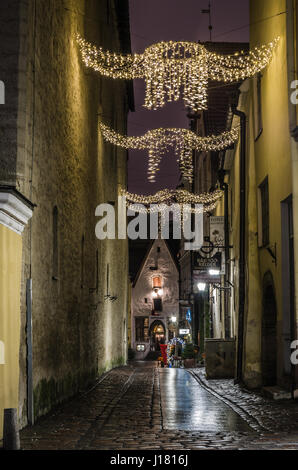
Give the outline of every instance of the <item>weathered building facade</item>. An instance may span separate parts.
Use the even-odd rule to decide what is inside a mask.
[[[116,365],[125,363],[127,358],[128,262],[127,240],[97,240],[95,234],[97,204],[111,202],[117,207],[118,189],[126,187],[127,153],[103,143],[98,124],[103,121],[125,134],[127,114],[132,105],[132,93],[126,82],[103,79],[82,65],[76,39],[77,33],[108,50],[128,52],[130,47],[128,5],[127,1],[81,0],[42,0],[12,1],[1,1],[0,10],[1,59],[0,78],[6,85],[6,104],[0,107],[0,185],[15,187],[25,198],[35,204],[34,214],[22,236],[22,257],[19,261],[20,297],[20,317],[16,329],[13,347],[19,358],[18,396],[14,403],[8,403],[0,393],[0,429],[2,433],[2,415],[4,407],[17,407],[22,425],[47,411],[54,405],[85,387],[104,371]],[[11,255],[4,247],[1,253],[1,268],[10,261],[5,258]],[[32,350],[30,332],[31,310],[32,314]],[[6,362],[1,368],[9,369],[12,365]],[[32,306],[30,300],[30,287],[32,281]],[[0,316],[10,314],[4,308]],[[12,344],[5,344],[5,350],[9,350]]]
[[[179,277],[177,265],[168,245],[167,241],[161,238],[153,241],[149,245],[148,250],[143,259],[133,283],[131,305],[131,345],[136,354],[136,359],[142,359],[146,357],[150,351],[159,351],[158,347],[159,343],[166,343],[177,334],[179,307]]]
[[[225,130],[240,124],[241,130],[238,143],[232,148],[215,155],[215,166],[212,165],[212,154],[195,155],[195,177],[194,192],[212,191],[215,183],[223,189],[224,195],[214,214],[205,215],[205,241],[209,244],[208,220],[212,215],[224,218],[225,228],[225,274],[218,279],[216,287],[210,280],[208,287],[208,301],[199,308],[199,321],[195,319],[191,323],[197,337],[197,329],[206,335],[206,318],[208,318],[210,337],[224,341],[236,338],[237,349],[235,364],[235,377],[251,388],[278,385],[297,397],[297,366],[291,362],[292,344],[297,338],[297,271],[296,267],[297,235],[297,181],[297,105],[293,99],[297,77],[297,1],[259,2],[251,0],[251,38],[250,49],[280,38],[271,61],[261,74],[247,80],[230,91],[217,96],[215,91],[211,91],[215,99],[214,106],[197,116],[190,116],[195,130],[201,135]],[[186,262],[187,254],[181,253],[181,292],[183,301],[187,301],[196,317],[196,311],[196,280],[192,274],[185,276],[184,271],[192,264]],[[223,94],[226,94],[226,104],[222,108]],[[239,44],[238,50],[245,49],[245,44]],[[211,47],[226,47],[215,43]]]
[[[292,396],[297,397],[297,367],[291,361],[291,344],[297,337],[297,203],[297,105],[291,101],[292,84],[297,77],[297,1],[258,2],[251,0],[251,47],[267,43],[279,37],[279,42],[271,62],[262,74],[244,82],[241,86],[239,100],[235,103],[233,125],[241,123],[242,127],[241,137],[235,149],[226,152],[224,161],[225,181],[228,185],[229,236],[231,247],[229,258],[229,280],[233,288],[227,307],[233,326],[233,333],[237,338],[237,377],[250,387],[279,385],[292,392]],[[225,209],[223,200],[217,211],[217,215],[224,215]],[[245,195],[241,202],[241,194]]]
[[[185,321],[190,311],[193,342],[200,346],[200,350],[203,355],[205,348],[205,338],[211,338],[222,339],[234,337],[234,325],[232,325],[232,318],[228,316],[227,301],[233,293],[226,282],[229,276],[229,254],[227,249],[229,244],[228,236],[215,246],[210,244],[210,218],[217,213],[206,212],[204,216],[203,224],[204,236],[204,245],[198,254],[191,251],[185,251],[182,242],[179,262],[180,266],[180,322]],[[210,82],[208,90],[208,109],[197,113],[189,113],[190,127],[193,132],[202,137],[221,133],[231,128],[232,121],[231,102],[232,97],[237,91],[241,83],[227,84],[223,87],[215,82]],[[222,177],[223,171],[222,167],[225,151],[200,151],[193,151],[194,177],[192,184],[182,181],[184,187],[196,194],[211,193],[215,188],[222,189],[225,193],[225,185]],[[209,51],[225,55],[231,55],[238,51],[248,51],[249,47],[248,43],[222,42],[207,42],[203,44]],[[196,261],[198,257],[211,258],[218,255],[221,260],[221,271],[219,276],[208,276],[208,270],[199,270]],[[201,292],[198,287],[199,283],[206,287]],[[217,214],[221,215],[220,209]],[[222,208],[224,209],[224,198]]]

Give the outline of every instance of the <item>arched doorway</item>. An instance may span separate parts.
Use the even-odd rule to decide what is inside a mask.
[[[150,329],[150,346],[152,351],[159,351],[160,349],[159,345],[165,343],[165,329],[164,325],[160,320],[156,320],[151,324]]]
[[[262,370],[262,378],[263,386],[270,386],[276,384],[277,354],[277,313],[275,296],[274,281],[271,272],[267,272],[264,277],[263,284],[263,304],[262,327],[262,341],[261,348]]]

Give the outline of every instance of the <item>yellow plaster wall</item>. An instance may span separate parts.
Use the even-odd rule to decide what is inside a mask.
[[[281,208],[280,203],[292,193],[291,160],[288,113],[288,97],[286,17],[286,1],[258,0],[251,0],[250,5],[251,37],[251,48],[265,44],[280,36],[280,40],[271,62],[267,68],[262,71],[262,111],[263,131],[256,142],[254,138],[253,91],[253,83],[251,79],[249,90],[241,108],[247,115],[246,184],[246,291],[244,334],[243,377],[246,384],[251,387],[261,386],[261,337],[262,311],[262,281],[265,273],[270,270],[274,278],[278,316],[278,378],[282,381],[282,283],[281,260]],[[230,194],[233,201],[231,214],[231,198],[229,198],[229,220],[233,222],[230,227],[230,243],[233,247],[230,253],[233,264],[234,276],[233,280],[235,300],[231,298],[230,309],[237,337],[237,330],[239,301],[239,262],[239,219],[240,215],[239,198],[239,154],[240,150],[238,141],[235,151],[233,166],[227,178]],[[272,262],[272,258],[265,248],[258,248],[258,214],[257,197],[258,187],[268,174],[269,181],[270,229],[270,244],[277,247],[277,266]],[[216,209],[216,215],[224,215],[223,199]]]
[[[278,36],[280,40],[271,63],[262,73],[262,108],[263,132],[255,144],[256,186],[260,185],[268,174],[269,190],[269,203],[270,245],[274,246],[276,242],[277,265],[273,264],[271,255],[263,248],[259,249],[259,255],[261,282],[266,272],[270,270],[274,278],[277,306],[278,326],[278,374],[280,378],[282,371],[282,284],[281,259],[281,202],[287,198],[292,192],[291,159],[288,113],[288,96],[287,55],[286,17],[286,0],[266,0],[260,1],[252,0],[250,9],[251,19],[251,47],[269,42]]]
[[[19,360],[20,338],[20,296],[21,274],[22,244],[22,240],[21,236],[11,230],[0,224],[0,340],[5,344],[5,364],[0,364],[0,439],[2,438],[3,424],[3,410],[6,408],[18,408],[19,382]]]

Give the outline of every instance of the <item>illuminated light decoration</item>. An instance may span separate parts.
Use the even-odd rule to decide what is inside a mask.
[[[192,183],[193,175],[193,150],[202,151],[218,151],[223,150],[229,147],[238,140],[240,126],[236,126],[229,131],[226,131],[218,135],[214,135],[205,137],[201,137],[192,131],[187,129],[173,128],[164,129],[160,128],[148,131],[144,135],[136,137],[130,137],[119,134],[101,122],[100,126],[102,134],[105,140],[117,146],[128,149],[147,149],[149,154],[148,173],[148,178],[150,182],[155,182],[155,174],[159,170],[159,166],[163,153],[168,152],[170,147],[174,147],[174,151],[180,168],[181,173],[186,180]]]
[[[164,214],[168,209],[170,205],[173,210],[173,214],[180,218],[182,213],[186,215],[189,213],[197,214],[211,212],[215,209],[219,201],[223,195],[223,191],[218,189],[210,193],[204,193],[197,195],[191,193],[186,190],[181,189],[177,190],[173,190],[165,189],[158,192],[154,195],[149,196],[133,194],[121,189],[120,195],[126,197],[126,204],[127,208],[135,212],[150,214],[157,213]],[[191,204],[196,204],[201,206],[199,207],[191,207]]]
[[[156,194],[147,196],[143,195],[133,194],[123,189],[120,191],[120,195],[125,197],[128,204],[134,203],[146,205],[155,204],[161,203],[169,205],[173,204],[176,202],[184,204],[211,204],[216,202],[223,197],[223,190],[217,189],[210,193],[204,193],[196,195],[184,189],[173,190],[165,189],[157,192]]]
[[[221,55],[208,51],[203,44],[191,42],[161,42],[148,47],[143,54],[124,55],[108,52],[89,43],[78,34],[77,39],[84,64],[104,76],[116,79],[134,79],[138,78],[145,79],[146,85],[146,96],[144,106],[149,109],[156,109],[164,106],[166,101],[176,101],[180,98],[182,89],[185,105],[196,111],[207,109],[208,80],[231,82],[242,80],[253,76],[265,68],[269,63],[271,59],[279,37],[268,44],[257,47],[246,54],[242,51],[231,55]]]
[[[178,217],[182,214],[189,214],[187,213],[197,214],[211,212],[216,208],[218,202],[204,206],[203,205],[199,208],[189,207],[189,205],[179,204],[178,203],[176,209],[173,210],[174,216]],[[151,213],[158,213],[162,214],[166,212],[168,206],[164,204],[156,204],[151,208],[147,208],[142,205],[138,204],[127,204],[128,209],[135,212],[150,214]]]
[[[185,343],[186,342],[182,339],[178,337],[175,337],[168,341],[166,348],[168,361],[166,362],[170,362],[171,361],[173,356],[171,358],[170,352],[171,354],[171,346],[175,346],[178,344],[180,344],[182,348],[184,347]]]
[[[186,320],[189,322],[191,322],[192,318],[191,313],[191,309],[188,308],[187,311],[186,316]]]

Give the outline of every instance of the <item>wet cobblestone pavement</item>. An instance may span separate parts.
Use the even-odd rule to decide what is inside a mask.
[[[196,369],[188,371],[181,369],[157,369],[154,363],[140,363],[110,371],[94,388],[59,407],[54,413],[40,419],[34,427],[29,427],[21,431],[21,449],[34,450],[73,450],[77,449],[96,450],[110,449],[115,450],[133,449],[137,450],[150,449],[182,450],[195,449],[298,449],[297,403],[274,403],[250,392],[243,391],[227,381],[217,381],[207,390],[208,382],[204,378],[203,371]]]
[[[198,381],[198,383],[215,396],[220,398],[237,412],[241,416],[248,421],[251,427],[261,432],[264,431],[274,432],[278,430],[289,433],[298,431],[298,402],[293,400],[277,401],[267,399],[259,393],[245,389],[239,385],[235,385],[233,379],[209,380],[206,379],[204,368],[190,370],[190,372]]]
[[[235,411],[201,386],[198,387],[198,382],[184,369],[160,369],[161,398],[163,415],[163,425],[165,429],[175,429],[206,432],[218,432],[243,431],[250,432],[252,428]]]

